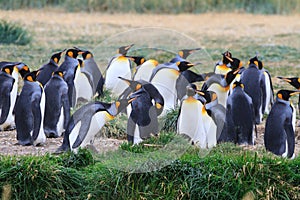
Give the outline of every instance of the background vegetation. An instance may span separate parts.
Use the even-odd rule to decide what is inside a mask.
[[[164,14],[171,13],[193,13],[216,12],[233,12],[231,11],[240,12],[254,13],[269,14],[284,14],[299,13],[300,9],[300,2],[297,0],[223,0],[167,0],[169,1],[161,0],[44,0],[40,1],[30,0],[0,0],[0,7],[3,9],[43,8],[48,7],[53,7],[60,8],[66,11],[74,12],[81,11],[93,12],[94,11],[119,13],[122,12],[149,13],[160,13]]]

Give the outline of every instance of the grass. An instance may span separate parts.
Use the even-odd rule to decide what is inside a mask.
[[[4,20],[0,20],[0,44],[8,44],[25,45],[29,44],[31,42],[32,38],[27,30],[20,25],[15,23],[6,21]]]
[[[287,0],[283,1],[279,0],[251,1],[247,0],[232,0],[216,1],[206,0],[200,1],[190,0],[182,1],[172,0],[168,1],[158,0],[153,0],[149,1],[143,0],[142,1],[136,0],[108,0],[94,1],[86,0],[82,1],[76,0],[64,0],[38,1],[29,0],[25,1],[17,0],[10,0],[6,1],[2,0],[0,2],[1,8],[9,10],[13,9],[36,8],[53,7],[57,8],[58,7],[70,12],[94,12],[96,11],[114,13],[126,12],[145,13],[192,13],[217,12],[222,12],[232,10],[239,12],[270,14],[285,14],[296,13],[300,11],[300,3],[296,0]]]

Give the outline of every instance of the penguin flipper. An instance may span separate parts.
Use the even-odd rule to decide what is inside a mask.
[[[97,84],[96,89],[97,94],[98,92],[98,97],[101,97],[103,94],[103,88],[105,81],[105,80],[102,75],[101,76]]]
[[[69,122],[70,118],[70,106],[69,99],[67,94],[68,93],[62,95],[62,97],[61,102],[62,100],[62,106],[64,110],[63,109],[64,113],[63,112],[64,116],[64,123],[63,121],[64,125],[63,126],[66,131],[67,127],[67,126]]]
[[[1,99],[2,103],[1,101],[2,105],[1,114],[0,121],[0,125],[4,123],[6,120],[8,116],[11,104],[10,106],[10,93],[9,91],[5,91],[5,93],[2,97]],[[6,106],[3,106],[4,105]]]
[[[287,157],[290,158],[293,156],[295,147],[295,138],[294,133],[293,126],[290,122],[290,124],[286,124],[285,127],[286,132],[287,136],[287,138],[288,152]]]
[[[41,98],[37,97],[33,99],[32,104],[33,121],[33,129],[32,138],[34,142],[37,138],[38,137],[41,126],[41,117],[42,119],[40,104],[40,99]]]
[[[79,133],[75,141],[72,146],[72,148],[78,148],[80,146],[87,134],[91,123],[92,115],[89,114],[91,113],[85,113],[85,114],[81,120],[81,124],[80,128]]]
[[[157,135],[158,133],[158,125],[157,114],[155,106],[152,106],[149,110],[150,123],[149,121],[148,124],[141,126],[142,125],[137,126],[139,127],[140,136],[142,139],[146,139],[150,137],[152,135],[150,134]]]

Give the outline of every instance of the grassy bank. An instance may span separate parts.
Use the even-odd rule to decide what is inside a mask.
[[[262,1],[248,0],[225,0],[221,1],[201,0],[188,0],[184,1],[172,0],[167,1],[159,0],[106,0],[95,1],[89,0],[80,1],[78,0],[46,0],[38,1],[28,0],[24,1],[18,0],[7,0],[9,1],[0,0],[1,9],[13,9],[36,8],[52,7],[74,12],[82,11],[89,12],[97,11],[104,12],[124,13],[128,12],[143,13],[193,13],[216,12],[233,12],[231,11],[241,12],[267,14],[284,14],[299,13],[300,9],[300,2],[296,0],[266,0]]]
[[[119,151],[105,155],[94,157],[88,150],[80,151],[78,155],[66,154],[58,156],[48,155],[41,157],[30,156],[22,157],[11,157],[1,156],[0,169],[0,186],[3,199],[4,195],[13,199],[137,199],[240,199],[246,196],[250,199],[300,199],[300,190],[299,186],[300,182],[299,169],[300,161],[299,157],[292,161],[279,158],[260,150],[256,152],[245,150],[230,144],[223,144],[211,150],[207,156],[201,156],[199,149],[190,146],[183,155],[164,167],[155,171],[140,173],[131,173],[110,167],[109,163],[114,159],[113,154],[118,154]],[[141,145],[133,148],[127,148],[125,143],[120,151],[135,152],[132,155],[149,153],[149,147]],[[152,168],[153,162],[145,162],[148,167]],[[157,141],[151,144],[162,144]],[[154,152],[158,149],[150,149]],[[133,163],[127,162],[128,166]]]

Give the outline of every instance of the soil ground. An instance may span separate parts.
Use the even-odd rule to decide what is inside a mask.
[[[0,19],[4,19],[19,22],[35,32],[34,37],[34,45],[39,45],[44,47],[51,46],[52,48],[59,45],[62,40],[72,40],[76,36],[84,35],[103,38],[116,33],[139,27],[159,27],[172,29],[191,36],[202,43],[205,38],[210,37],[229,37],[237,39],[247,36],[251,36],[258,43],[272,37],[272,43],[277,44],[282,44],[286,42],[291,46],[299,47],[299,42],[293,41],[284,41],[281,37],[276,38],[275,35],[287,35],[300,33],[300,24],[299,15],[291,16],[272,16],[231,13],[219,14],[221,13],[213,13],[193,15],[191,14],[169,15],[155,15],[147,14],[143,15],[131,14],[112,14],[90,13],[65,13],[57,11],[47,10],[19,10],[15,11],[0,11]],[[7,131],[5,132],[0,132],[0,154],[19,155],[29,154],[40,155],[48,152],[52,153],[59,147],[62,142],[62,138],[48,139],[45,145],[39,147],[14,145],[17,143],[15,131]],[[124,141],[100,137],[95,140],[96,148],[99,152],[116,149]],[[256,148],[263,146],[263,139],[264,125],[258,125],[258,135]],[[300,149],[300,128],[297,126],[296,135],[296,154],[299,155]],[[223,46],[229,48],[230,44]]]

